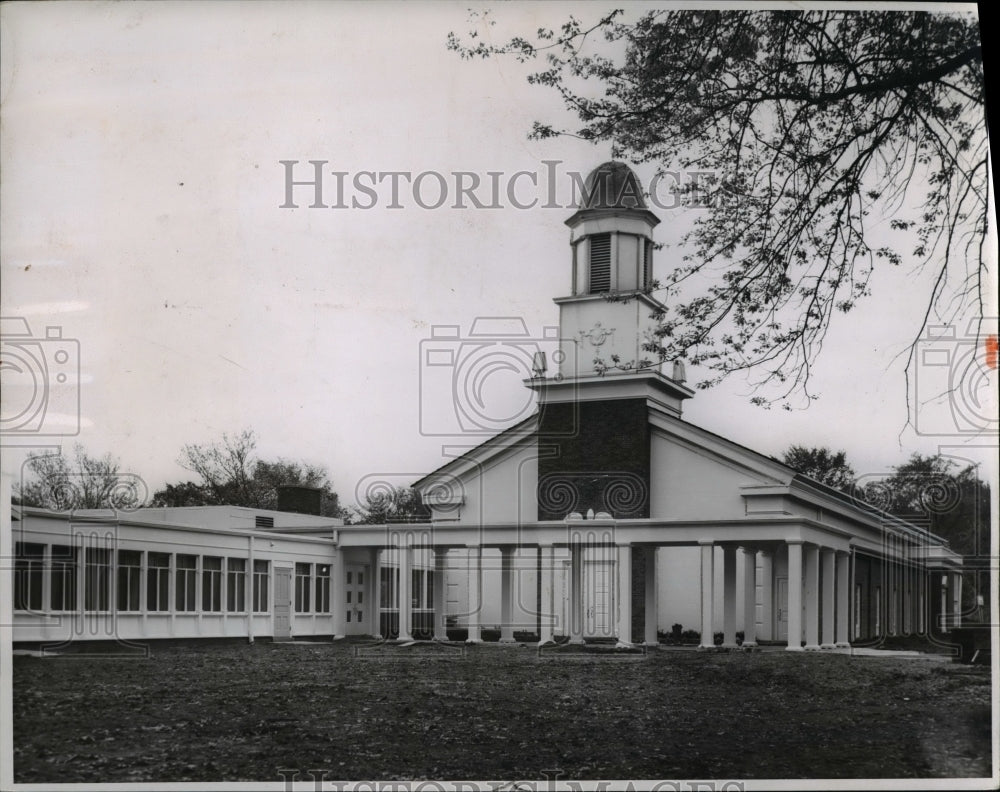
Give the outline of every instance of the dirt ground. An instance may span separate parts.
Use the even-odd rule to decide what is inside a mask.
[[[13,657],[14,780],[23,783],[282,780],[281,770],[325,770],[327,779],[542,779],[558,771],[563,779],[732,779],[977,777],[990,775],[990,668],[911,659],[786,652],[716,653],[661,649],[645,654],[538,652],[532,647],[412,645],[407,646],[336,643],[154,647],[149,658]]]

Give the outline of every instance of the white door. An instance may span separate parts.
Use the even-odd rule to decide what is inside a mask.
[[[614,637],[614,628],[612,614],[612,584],[614,565],[609,561],[595,561],[585,565],[587,573],[585,581],[586,602],[584,628],[584,635],[592,637]]]
[[[292,636],[291,631],[291,569],[276,567],[274,571],[275,575],[275,589],[273,609],[273,640],[277,641],[290,640]]]
[[[368,565],[348,564],[345,568],[345,605],[346,609],[345,628],[346,634],[351,635],[364,634],[373,632],[370,626],[371,613],[370,604],[367,600],[366,590],[368,585]]]
[[[787,577],[779,577],[776,579],[777,587],[777,591],[775,621],[775,630],[776,640],[783,641],[788,641],[788,619],[787,615],[788,605],[788,581]]]

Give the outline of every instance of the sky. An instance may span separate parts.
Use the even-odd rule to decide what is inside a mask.
[[[569,172],[585,173],[610,157],[610,147],[570,139],[528,140],[533,120],[569,121],[552,91],[525,82],[531,68],[509,59],[465,62],[446,48],[447,33],[468,31],[468,3],[67,3],[1,5],[0,98],[3,113],[0,194],[2,307],[6,360],[14,349],[11,328],[47,361],[41,409],[38,382],[4,371],[4,467],[16,478],[28,450],[70,450],[77,441],[93,454],[111,453],[152,492],[192,476],[177,463],[182,447],[252,428],[261,458],[281,457],[324,465],[344,504],[356,503],[377,482],[406,485],[447,461],[445,447],[471,446],[485,438],[459,423],[451,408],[457,369],[427,366],[427,351],[454,347],[461,361],[476,317],[520,317],[531,341],[559,318],[553,298],[570,292]],[[774,457],[792,444],[844,449],[859,476],[881,476],[914,452],[947,454],[993,466],[997,437],[958,427],[940,382],[979,341],[960,326],[954,342],[944,342],[945,365],[917,371],[917,427],[907,426],[906,352],[918,328],[930,282],[909,260],[897,269],[875,269],[873,296],[831,329],[813,376],[818,400],[803,410],[759,409],[745,380],[735,378],[686,402],[684,419]],[[597,20],[604,4],[497,4],[493,40],[560,24],[569,13]],[[484,380],[486,411],[501,425],[532,412],[521,371],[499,368]],[[676,242],[693,210],[655,208],[658,241]],[[314,187],[293,185],[289,208],[285,181],[313,179],[311,161],[323,161],[323,208],[312,208]],[[684,252],[673,245],[656,253],[655,274],[664,273]],[[476,179],[481,208],[457,195],[456,180]],[[407,173],[393,202],[391,172]],[[458,338],[434,336],[439,326],[458,326]],[[651,169],[636,168],[644,184]]]

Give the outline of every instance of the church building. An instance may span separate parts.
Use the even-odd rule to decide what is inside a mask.
[[[660,305],[646,290],[653,277],[655,215],[646,207],[635,174],[623,163],[609,162],[591,173],[581,207],[566,221],[571,233],[566,263],[566,294],[555,299],[559,314],[558,349],[535,357],[533,375],[523,383],[537,398],[537,412],[413,483],[430,513],[428,522],[354,526],[312,515],[218,507],[199,509],[141,509],[129,515],[61,515],[27,508],[15,510],[15,642],[56,642],[85,634],[89,622],[116,615],[121,638],[216,637],[272,638],[360,636],[536,642],[605,640],[653,646],[675,623],[699,632],[701,647],[712,648],[720,631],[723,647],[781,641],[791,651],[833,649],[896,635],[940,635],[960,622],[962,559],[939,537],[793,471],[784,464],[684,421],[683,403],[694,396],[681,361],[639,366]],[[92,548],[85,538],[96,531],[111,538]]]

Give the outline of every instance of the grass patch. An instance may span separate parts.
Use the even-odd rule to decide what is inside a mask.
[[[560,770],[565,778],[762,778],[898,778],[988,776],[990,771],[990,680],[988,668],[831,654],[652,652],[619,663],[599,652],[539,653],[530,647],[412,645],[407,648],[343,641],[325,644],[155,647],[149,659],[13,658],[14,774],[18,783],[279,781],[281,769],[325,769],[330,779],[406,780],[480,778],[541,779],[543,770]]]

